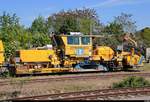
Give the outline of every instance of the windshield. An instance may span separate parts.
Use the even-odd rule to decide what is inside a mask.
[[[79,37],[73,36],[68,36],[67,38],[68,44],[72,44],[79,45]]]
[[[81,40],[83,45],[89,45],[90,43],[90,37],[82,37]]]

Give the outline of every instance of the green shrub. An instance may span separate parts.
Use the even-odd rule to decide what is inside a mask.
[[[142,77],[141,77],[132,76],[128,77],[122,80],[121,82],[117,83],[113,83],[113,86],[111,87],[116,88],[120,88],[133,87],[139,87],[150,86],[150,82],[146,80]]]
[[[5,72],[0,73],[0,77],[2,78],[6,78],[10,76],[9,72],[7,71],[3,71]]]

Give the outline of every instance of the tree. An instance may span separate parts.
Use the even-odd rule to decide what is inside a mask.
[[[16,42],[18,47],[17,46],[18,51],[20,49],[27,49],[32,48],[32,38],[33,34],[30,32],[26,30],[23,30],[25,31],[21,31],[23,32],[16,37],[17,38]]]
[[[33,46],[34,47],[43,46],[47,44],[50,44],[51,43],[50,40],[49,36],[45,34],[41,33],[36,33],[36,34],[32,36],[32,42],[31,42]]]
[[[50,32],[48,31],[49,25],[46,21],[42,16],[38,16],[32,23],[31,28],[30,26],[30,31],[33,33],[38,33],[36,32],[41,33],[47,34]]]
[[[93,22],[91,21],[93,20],[87,19],[80,19],[80,25],[79,23],[80,31],[83,32],[85,34],[87,34],[91,33],[91,27]]]
[[[111,34],[116,34],[131,33],[135,33],[136,31],[136,24],[135,26],[136,22],[131,19],[132,15],[130,14],[121,13],[121,15],[120,16],[114,17],[114,21],[111,22],[107,25],[105,27],[103,32]]]
[[[123,34],[123,28],[121,24],[118,24],[114,21],[110,23],[105,27],[103,32],[105,33],[118,35],[119,34]]]
[[[0,39],[3,41],[5,50],[5,56],[6,60],[8,58],[14,53],[18,46],[17,44],[17,40],[16,38],[21,34],[24,29],[23,28],[19,23],[19,17],[16,16],[16,14],[9,15],[11,14],[4,12],[3,13],[0,17],[0,32],[1,36],[0,34]]]
[[[54,28],[55,33],[59,34],[60,33],[67,33],[75,31],[79,32],[78,31],[82,32],[86,34],[89,34],[90,32],[91,25],[98,25],[96,26],[100,25],[99,22],[99,21],[96,11],[94,9],[84,8],[82,9],[69,10],[65,11],[63,10],[48,17],[48,23],[49,21],[52,25],[52,28]]]
[[[142,42],[143,42],[143,46],[148,47],[150,47],[150,28],[148,27],[147,27],[143,29],[137,33],[138,40]]]
[[[130,14],[121,13],[121,15],[113,18],[115,19],[107,25],[103,27],[105,28],[101,31],[104,33],[111,34],[113,34],[114,37],[112,38],[110,42],[115,46],[117,46],[117,45],[122,43],[122,39],[120,39],[124,33],[134,33],[136,31],[136,27],[135,23],[137,23],[131,19],[132,15]],[[109,43],[108,40],[107,42]]]
[[[31,27],[29,28],[29,32],[32,34],[31,37],[32,35],[31,40],[33,40],[29,43],[33,44],[31,45],[35,47],[42,46],[43,46],[47,44],[50,44],[50,40],[49,35],[50,31],[49,33],[50,22],[49,24],[42,16],[39,16],[39,17],[35,19],[32,23]]]
[[[8,41],[13,40],[14,36],[17,35],[17,29],[20,25],[19,24],[19,18],[15,15],[17,14],[10,15],[9,13],[3,12],[3,14],[4,15],[0,16],[0,31],[2,35],[1,34],[1,39],[4,41]]]
[[[114,18],[116,19],[113,21],[117,24],[121,25],[122,27],[124,32],[133,33],[137,32],[136,31],[136,24],[135,26],[136,23],[137,22],[133,21],[131,17],[133,16],[130,14],[121,13],[121,15]]]

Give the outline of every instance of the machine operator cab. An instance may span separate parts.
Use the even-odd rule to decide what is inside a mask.
[[[66,67],[72,67],[70,66],[74,67],[74,65],[76,65],[80,63],[85,62],[85,60],[89,60],[89,59],[92,55],[92,51],[93,47],[92,44],[92,37],[89,35],[83,35],[82,33],[78,32],[70,32],[70,34],[68,35],[61,34],[59,35],[55,35],[52,37],[53,45],[56,49],[57,55],[59,56],[61,63],[62,66],[64,67],[68,66]]]
[[[58,49],[59,48],[61,50],[63,50],[64,55],[71,57],[77,57],[75,58],[79,57],[77,58],[87,57],[91,56],[92,52],[92,38],[88,35],[83,35],[82,33],[78,32],[71,32],[70,35],[63,35],[63,34],[55,36],[55,40]]]

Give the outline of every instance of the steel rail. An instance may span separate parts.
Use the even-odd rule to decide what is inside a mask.
[[[23,82],[27,83],[46,82],[53,81],[57,81],[72,80],[78,80],[93,79],[103,79],[117,77],[123,77],[132,76],[136,76],[149,77],[150,75],[150,73],[128,73],[124,74],[126,73],[120,74],[116,73],[118,74],[111,74],[97,75],[86,75],[74,76],[70,76],[56,77],[45,78],[39,79],[34,79],[26,80]],[[0,83],[0,86],[13,84],[17,83],[17,79],[15,82],[11,81],[7,81],[9,80],[5,81],[1,81]]]
[[[8,100],[78,100],[93,99],[109,99],[109,97],[127,96],[132,95],[140,95],[138,94],[145,95],[150,94],[150,87],[140,87],[138,88],[124,88],[108,89],[96,90],[86,91],[74,92],[66,93],[54,94],[42,95],[38,96],[22,97],[11,99]]]

